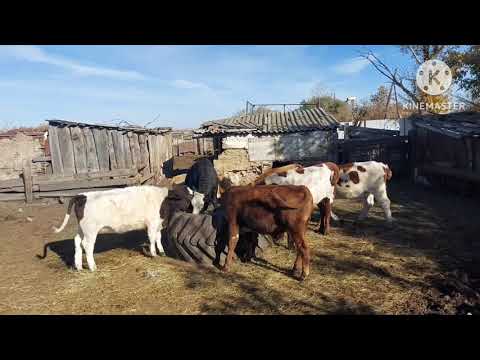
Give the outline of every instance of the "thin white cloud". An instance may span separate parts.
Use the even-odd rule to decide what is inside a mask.
[[[210,88],[206,84],[198,82],[194,82],[186,80],[181,79],[177,79],[172,82],[172,85],[177,88],[184,89],[198,89],[209,90]]]
[[[64,68],[78,75],[85,76],[90,76],[105,77],[123,80],[138,80],[145,79],[145,76],[138,72],[134,71],[112,69],[110,68],[83,65],[77,62],[61,57],[50,54],[38,46],[24,45],[20,45],[16,46],[0,46],[0,56],[7,56],[15,58],[19,60],[47,64]]]
[[[333,67],[334,71],[340,74],[345,74],[345,75],[358,73],[368,66],[369,62],[368,60],[362,57],[355,57]]]

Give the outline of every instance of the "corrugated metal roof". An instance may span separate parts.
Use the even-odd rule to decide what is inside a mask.
[[[201,129],[195,131],[195,133],[200,134],[229,133],[248,133],[271,134],[297,132],[331,129],[336,129],[339,123],[333,116],[327,113],[320,108],[305,110],[297,110],[290,112],[270,112],[258,113],[205,122],[201,125]]]
[[[49,125],[70,126],[92,127],[97,128],[104,128],[122,130],[127,131],[147,133],[162,133],[169,132],[173,129],[171,127],[145,128],[132,126],[124,127],[106,124],[97,124],[78,122],[70,121],[55,119],[46,120],[49,124]]]
[[[480,112],[457,112],[459,113],[441,114],[433,114],[420,116],[415,115],[410,118],[414,121],[414,125],[417,126],[452,137],[459,139],[465,137],[480,137]]]

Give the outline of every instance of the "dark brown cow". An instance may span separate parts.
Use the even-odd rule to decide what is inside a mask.
[[[305,279],[309,273],[310,252],[304,237],[313,209],[313,198],[307,187],[290,185],[261,185],[259,186],[238,186],[232,187],[221,197],[221,203],[225,209],[229,230],[228,252],[223,271],[229,271],[233,258],[234,251],[239,238],[239,228],[244,227],[261,234],[269,234],[275,238],[280,234],[286,232],[296,245],[297,257],[293,269],[293,275],[301,279]]]

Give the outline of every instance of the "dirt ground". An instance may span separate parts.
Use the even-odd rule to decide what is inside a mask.
[[[361,224],[353,223],[362,205],[354,201],[338,200],[333,208],[345,221],[334,225],[331,235],[324,237],[312,231],[318,225],[314,216],[308,235],[312,253],[311,276],[303,283],[288,275],[296,254],[286,248],[286,241],[267,250],[262,259],[249,263],[235,262],[231,273],[225,274],[215,269],[201,269],[182,262],[164,257],[153,259],[144,256],[140,248],[147,242],[145,232],[135,232],[124,235],[102,235],[96,240],[95,255],[98,271],[94,273],[85,270],[78,272],[72,270],[73,252],[76,221],[72,218],[64,233],[52,234],[51,225],[60,225],[67,205],[47,204],[0,203],[0,314],[453,314],[480,313],[480,298],[477,292],[480,285],[480,200],[416,187],[403,180],[389,184],[393,215],[397,220],[393,227],[386,226],[380,208],[375,205],[366,221]],[[47,257],[42,260],[38,258],[46,242],[50,244]]]

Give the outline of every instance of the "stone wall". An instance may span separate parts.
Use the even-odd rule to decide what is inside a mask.
[[[18,178],[22,172],[24,159],[30,159],[44,155],[44,148],[42,142],[39,138],[28,136],[20,132],[9,138],[0,139],[0,180],[4,180]],[[44,172],[43,165],[42,163],[32,163],[32,174],[40,174]]]
[[[225,177],[231,180],[234,185],[247,185],[253,181],[267,168],[272,168],[272,162],[268,161],[257,161],[255,162],[249,161],[247,149],[226,149],[218,156],[218,160],[214,160],[214,166],[220,178]]]

